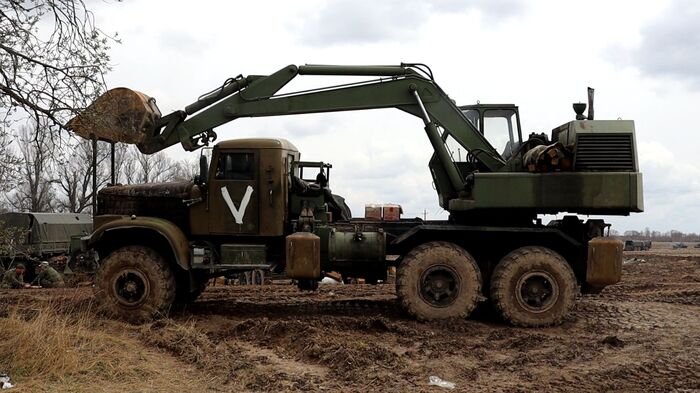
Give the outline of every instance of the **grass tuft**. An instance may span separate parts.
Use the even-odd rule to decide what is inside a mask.
[[[73,303],[62,298],[60,303],[17,304],[6,310],[0,318],[0,373],[8,373],[22,391],[133,391],[176,391],[184,376],[173,376],[170,368],[179,366],[168,363],[168,370],[159,359],[163,356],[159,352],[147,349],[124,328],[124,324],[103,320],[97,317],[90,303],[78,301]]]

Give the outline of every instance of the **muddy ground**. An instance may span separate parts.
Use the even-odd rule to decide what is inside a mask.
[[[322,286],[319,293],[301,293],[290,285],[268,285],[261,287],[216,286],[208,288],[197,302],[167,319],[140,326],[133,326],[96,317],[90,327],[120,337],[139,352],[141,361],[158,363],[157,374],[148,374],[140,385],[144,391],[171,391],[172,387],[161,388],[158,381],[165,379],[191,391],[338,391],[435,392],[448,390],[427,384],[431,375],[456,383],[456,391],[664,391],[700,391],[700,249],[627,252],[622,282],[596,295],[587,295],[580,298],[573,315],[561,326],[541,329],[510,328],[496,319],[483,307],[471,319],[420,324],[397,311],[393,286],[385,285]],[[90,288],[57,290],[0,291],[0,316],[19,306],[45,302],[90,305]],[[119,385],[107,378],[99,386],[70,385],[74,390],[120,390]],[[49,385],[18,379],[18,383],[39,390],[61,389],[61,383]]]

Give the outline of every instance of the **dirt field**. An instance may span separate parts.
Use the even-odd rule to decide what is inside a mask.
[[[572,317],[560,327],[541,329],[511,328],[494,319],[485,307],[469,320],[418,323],[397,312],[393,287],[388,285],[323,286],[317,294],[301,293],[289,285],[271,285],[258,288],[214,286],[188,309],[174,314],[172,318],[137,327],[96,317],[90,306],[90,289],[0,291],[0,340],[5,342],[13,332],[37,327],[35,320],[48,306],[58,310],[56,317],[65,322],[63,329],[79,333],[55,335],[66,354],[77,352],[78,359],[91,360],[90,367],[51,368],[52,372],[31,370],[18,364],[32,361],[31,352],[23,361],[6,359],[0,343],[0,373],[8,372],[20,386],[16,391],[268,391],[342,391],[435,392],[448,390],[427,384],[431,375],[456,383],[456,391],[680,391],[700,391],[700,249],[660,250],[627,253],[622,282],[598,295],[582,296]],[[53,337],[49,326],[39,335]]]

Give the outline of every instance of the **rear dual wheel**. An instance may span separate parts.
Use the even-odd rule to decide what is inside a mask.
[[[241,284],[246,285],[263,285],[265,281],[265,272],[260,269],[255,269],[257,270],[248,271],[240,274]]]
[[[466,317],[473,311],[481,297],[481,275],[477,264],[468,252],[455,244],[447,242],[430,242],[418,246],[409,252],[398,267],[396,276],[397,294],[402,307],[410,314],[420,320],[432,320],[462,317]]]
[[[562,256],[552,250],[542,247],[523,247],[513,251],[504,257],[495,268],[491,281],[490,298],[496,310],[505,321],[517,326],[530,327],[547,326],[561,323],[572,310],[579,290],[575,276],[570,266]]]

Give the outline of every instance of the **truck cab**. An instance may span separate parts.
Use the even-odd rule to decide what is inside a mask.
[[[255,138],[224,141],[217,144],[212,151],[210,168],[207,173],[199,175],[204,177],[198,186],[202,203],[193,204],[189,214],[193,236],[223,235],[252,236],[280,236],[284,234],[289,212],[288,205],[292,162],[299,161],[300,153],[294,145],[283,139],[265,139]]]

